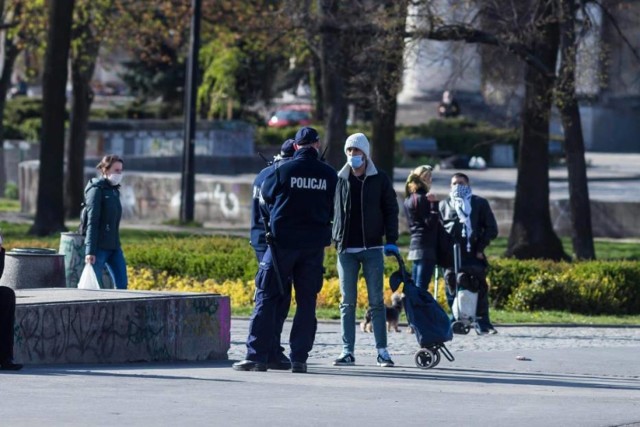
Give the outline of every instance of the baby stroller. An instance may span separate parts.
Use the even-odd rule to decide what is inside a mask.
[[[415,333],[418,344],[422,347],[413,355],[417,367],[427,369],[437,366],[441,359],[441,353],[450,361],[456,360],[444,343],[452,340],[453,335],[449,318],[446,313],[429,292],[416,286],[406,269],[402,257],[398,254],[394,254],[399,266],[399,271],[394,272],[390,278],[390,287],[394,293],[403,282],[404,303],[405,311],[409,323]]]
[[[462,261],[459,244],[453,245],[454,259],[454,272],[453,276],[445,277],[445,281],[454,295],[454,300],[451,308],[454,320],[452,324],[452,329],[455,334],[468,334],[472,326],[478,334],[481,334],[480,328],[476,314],[478,299],[478,295],[480,284],[478,278],[479,272],[484,267],[473,265],[462,265]]]

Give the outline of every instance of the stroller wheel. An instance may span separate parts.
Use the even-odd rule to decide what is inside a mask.
[[[415,353],[414,359],[417,367],[424,369],[428,369],[431,368],[437,364],[436,360],[436,356],[432,350],[426,348],[422,348]]]
[[[469,325],[465,325],[462,321],[457,321],[453,322],[452,327],[453,333],[457,334],[461,334],[465,335],[469,333],[470,329]]]

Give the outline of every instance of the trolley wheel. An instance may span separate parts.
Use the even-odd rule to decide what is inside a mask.
[[[417,367],[424,369],[428,369],[431,368],[437,364],[436,360],[436,356],[432,350],[426,348],[422,348],[415,353],[414,359]]]
[[[452,329],[453,333],[457,334],[461,334],[465,335],[469,333],[470,329],[470,325],[466,325],[461,321],[454,321],[452,325]]]
[[[440,362],[441,361],[441,357],[440,352],[439,352],[437,347],[430,347],[429,349],[431,350],[434,355],[435,358],[433,364],[432,362],[431,368],[433,368],[437,366]]]

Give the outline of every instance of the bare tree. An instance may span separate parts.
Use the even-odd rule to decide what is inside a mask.
[[[72,29],[71,67],[72,94],[69,138],[66,155],[67,174],[65,181],[65,209],[68,217],[76,217],[80,214],[81,204],[84,198],[83,190],[84,182],[84,164],[90,109],[94,96],[90,83],[93,76],[102,41],[106,31],[111,25],[110,15],[114,6],[112,0],[79,1],[75,6],[75,17]]]
[[[384,30],[384,36],[376,39],[370,48],[372,54],[368,62],[371,66],[373,73],[373,103],[372,141],[375,148],[373,155],[377,167],[385,172],[389,177],[393,178],[397,103],[397,96],[401,87],[403,70],[403,56],[405,45],[404,37],[408,5],[408,0],[385,0],[379,7],[381,13],[376,23],[376,27]]]
[[[576,35],[576,15],[579,10],[577,0],[559,0],[560,49],[561,59],[558,78],[556,82],[556,95],[555,99],[557,107],[560,112],[565,135],[565,148],[568,172],[570,210],[572,218],[572,241],[575,254],[578,259],[595,259],[595,252],[592,229],[588,186],[587,181],[584,140],[581,123],[581,118],[576,93],[576,57],[578,45]]]
[[[0,75],[0,197],[4,196],[7,178],[5,167],[4,144],[4,114],[7,96],[11,86],[11,77],[13,72],[15,61],[19,54],[20,50],[14,39],[7,34],[5,29],[5,34],[3,39],[4,45],[4,49],[2,73]],[[21,12],[21,4],[15,5],[9,13],[10,6],[5,11],[5,1],[0,1],[0,10],[3,20],[10,14],[12,20],[19,19]]]
[[[64,152],[66,91],[67,71],[67,63],[69,55],[74,0],[50,0],[48,19],[49,25],[43,77],[43,108],[39,181],[35,222],[30,230],[31,234],[42,236],[65,230],[64,217],[63,190],[64,178],[63,174]]]
[[[507,254],[519,258],[546,258],[558,260],[567,258],[560,241],[552,227],[549,205],[549,157],[548,152],[549,130],[549,116],[552,102],[554,79],[553,74],[535,69],[531,64],[525,64],[525,97],[521,120],[521,140],[519,148],[518,171],[513,221],[509,238]],[[547,3],[533,10],[532,18],[540,24],[529,45],[532,53],[547,70],[555,70],[559,41],[559,28],[553,17],[554,10],[551,4]]]
[[[341,32],[336,27],[337,20],[344,15],[344,10],[340,9],[339,2],[332,0],[318,0],[319,19],[321,31],[320,55],[322,82],[322,95],[324,112],[325,132],[325,140],[328,147],[327,159],[330,164],[336,168],[344,164],[344,156],[342,148],[347,135],[346,124],[348,115],[347,100],[347,84],[344,70],[346,57],[344,49],[344,40],[341,36]]]

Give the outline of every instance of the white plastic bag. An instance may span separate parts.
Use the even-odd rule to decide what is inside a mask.
[[[466,323],[475,321],[476,313],[478,297],[478,293],[463,289],[459,289],[452,305],[452,312],[455,319]]]
[[[96,275],[92,265],[88,263],[86,263],[78,283],[77,289],[82,289],[99,290],[100,286]]]

